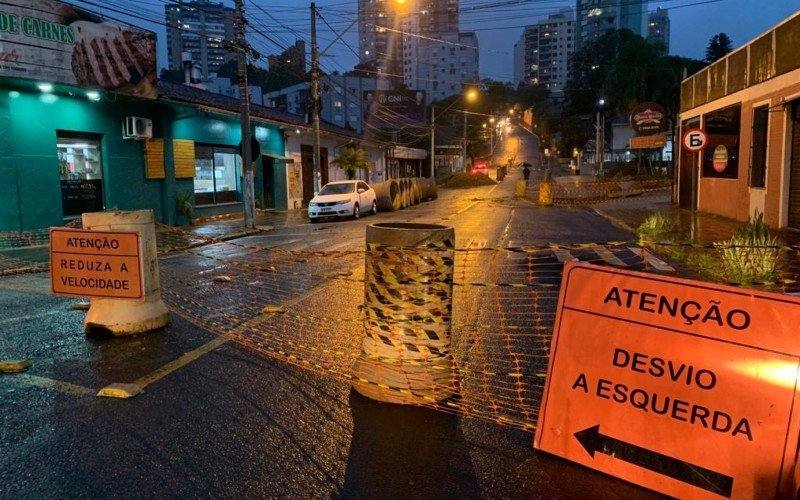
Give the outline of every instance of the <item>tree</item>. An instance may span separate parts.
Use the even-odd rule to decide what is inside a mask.
[[[270,92],[288,87],[309,80],[308,75],[299,72],[290,65],[282,64],[275,64],[268,70],[248,63],[248,81],[249,85],[261,86],[263,92]],[[232,83],[237,81],[238,71],[238,67],[236,59],[221,65],[217,72],[217,77],[227,77]]]
[[[363,149],[356,147],[346,147],[341,149],[338,155],[331,163],[343,169],[347,174],[349,179],[354,179],[356,173],[360,170],[367,172],[371,169],[372,164]]]
[[[604,112],[621,117],[627,117],[632,108],[638,103],[652,101],[662,104],[672,118],[676,117],[679,109],[680,86],[685,68],[690,75],[702,69],[704,62],[665,54],[661,46],[648,43],[645,39],[628,30],[619,30],[606,33],[600,38],[585,45],[573,55],[571,78],[565,89],[565,114],[551,119],[550,129],[559,131],[561,151],[569,151],[574,147],[581,148],[594,133],[593,122],[600,98],[606,101]]]
[[[159,78],[160,80],[169,82],[174,83],[183,84],[185,79],[184,71],[179,69],[173,69],[163,68],[160,73]]]
[[[720,59],[732,51],[732,42],[728,35],[724,32],[712,36],[707,47],[705,62],[712,63]]]
[[[355,66],[354,69],[345,73],[346,76],[357,76],[370,78],[374,78],[378,72],[377,67],[374,63],[368,63],[360,63]]]

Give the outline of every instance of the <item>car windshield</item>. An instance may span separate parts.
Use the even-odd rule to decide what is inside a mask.
[[[344,194],[351,193],[355,191],[355,183],[344,183],[340,184],[330,184],[326,185],[320,190],[319,195],[331,195]]]

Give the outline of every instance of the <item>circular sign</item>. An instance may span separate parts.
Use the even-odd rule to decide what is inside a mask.
[[[666,130],[667,126],[667,121],[666,112],[662,106],[653,102],[648,102],[637,105],[631,112],[630,117],[630,124],[637,136],[647,136],[657,134]]]
[[[261,150],[260,143],[257,138],[252,134],[250,139],[251,143],[250,151],[251,155],[251,162],[255,162],[261,154]],[[243,150],[242,148],[243,144],[243,140],[241,140],[238,147],[239,155],[243,157]]]
[[[685,149],[691,152],[698,152],[704,149],[708,144],[709,140],[708,136],[704,130],[699,128],[695,129],[690,129],[683,134],[682,144]]]
[[[724,171],[728,165],[729,157],[727,148],[723,145],[718,145],[715,149],[713,155],[713,167],[715,171],[720,173]]]

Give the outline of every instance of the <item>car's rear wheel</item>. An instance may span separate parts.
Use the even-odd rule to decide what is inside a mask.
[[[360,217],[360,210],[359,205],[357,202],[354,206],[353,211],[353,219],[359,219]]]
[[[379,212],[378,211],[377,201],[373,199],[371,212],[374,216],[375,215]]]

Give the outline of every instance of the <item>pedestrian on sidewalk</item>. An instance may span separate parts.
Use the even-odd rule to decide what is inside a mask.
[[[523,164],[523,174],[526,186],[527,185],[528,185],[531,172],[530,168],[530,164],[526,162],[526,163]]]

